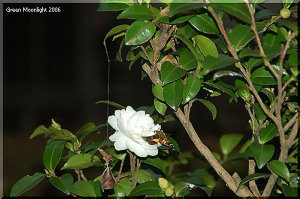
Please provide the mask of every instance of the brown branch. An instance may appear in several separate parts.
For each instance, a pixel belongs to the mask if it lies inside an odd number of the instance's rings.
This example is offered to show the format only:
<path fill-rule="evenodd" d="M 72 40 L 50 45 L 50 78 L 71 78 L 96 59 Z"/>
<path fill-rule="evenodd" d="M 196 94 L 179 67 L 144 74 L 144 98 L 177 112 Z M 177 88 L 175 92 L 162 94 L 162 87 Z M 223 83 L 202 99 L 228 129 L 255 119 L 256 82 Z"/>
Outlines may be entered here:
<path fill-rule="evenodd" d="M 297 121 L 298 117 L 298 111 L 289 121 L 284 127 L 283 130 L 284 133 L 287 132 L 290 127 Z"/>
<path fill-rule="evenodd" d="M 79 170 L 80 169 L 75 169 L 75 173 L 76 171 L 78 181 L 82 180 L 81 179 L 81 176 Z"/>
<path fill-rule="evenodd" d="M 280 14 L 279 16 L 277 16 L 269 21 L 265 26 L 261 32 L 265 32 L 269 27 L 270 26 L 281 18 Z"/>
<path fill-rule="evenodd" d="M 255 180 L 253 180 L 249 182 L 249 185 L 250 189 L 254 195 L 256 197 L 260 197 L 260 193 L 256 184 Z M 248 161 L 249 163 L 249 170 L 248 174 L 250 175 L 255 173 L 255 167 L 256 165 L 254 160 L 250 160 Z"/>
<path fill-rule="evenodd" d="M 135 188 L 135 173 L 136 161 L 136 157 L 133 153 L 128 150 L 126 151 L 129 153 L 130 161 L 131 179 L 131 185 L 132 189 Z"/>
<path fill-rule="evenodd" d="M 153 64 L 153 62 L 150 58 L 148 54 L 143 45 L 140 45 L 140 47 L 144 53 L 146 57 L 151 64 L 152 66 Z"/>
<path fill-rule="evenodd" d="M 88 181 L 88 180 L 85 176 L 82 170 L 79 170 L 80 175 L 81 177 L 84 181 Z"/>
<path fill-rule="evenodd" d="M 124 158 L 121 160 L 121 164 L 119 170 L 117 179 L 118 178 L 120 178 L 123 168 L 124 162 L 125 162 L 126 154 L 125 152 Z"/>
<path fill-rule="evenodd" d="M 298 123 L 297 120 L 294 124 L 294 125 L 289 135 L 287 142 L 286 142 L 289 147 L 290 148 L 295 142 L 295 138 L 296 138 L 299 126 L 298 127 Z"/>
<path fill-rule="evenodd" d="M 282 69 L 283 65 L 283 61 L 285 57 L 287 51 L 290 45 L 291 40 L 296 36 L 296 34 L 294 31 L 287 39 L 287 41 L 282 52 L 280 54 L 279 65 Z"/>

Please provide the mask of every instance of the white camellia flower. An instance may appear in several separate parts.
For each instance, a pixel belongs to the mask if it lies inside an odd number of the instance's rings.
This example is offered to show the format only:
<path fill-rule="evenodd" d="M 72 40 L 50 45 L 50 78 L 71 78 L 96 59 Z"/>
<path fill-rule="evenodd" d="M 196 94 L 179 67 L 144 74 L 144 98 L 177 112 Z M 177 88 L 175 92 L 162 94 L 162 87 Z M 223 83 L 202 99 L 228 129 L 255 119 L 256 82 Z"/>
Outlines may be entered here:
<path fill-rule="evenodd" d="M 132 153 L 133 151 L 137 156 L 141 157 L 154 156 L 158 154 L 158 144 L 152 145 L 148 144 L 142 137 L 146 137 L 154 135 L 156 131 L 160 130 L 161 126 L 159 124 L 155 125 L 153 120 L 149 114 L 145 114 L 145 111 L 135 111 L 131 106 L 127 106 L 126 109 L 118 110 L 115 111 L 114 115 L 108 117 L 108 123 L 116 130 L 114 134 L 109 137 L 110 140 L 114 142 L 114 148 L 118 151 L 129 149 Z"/>

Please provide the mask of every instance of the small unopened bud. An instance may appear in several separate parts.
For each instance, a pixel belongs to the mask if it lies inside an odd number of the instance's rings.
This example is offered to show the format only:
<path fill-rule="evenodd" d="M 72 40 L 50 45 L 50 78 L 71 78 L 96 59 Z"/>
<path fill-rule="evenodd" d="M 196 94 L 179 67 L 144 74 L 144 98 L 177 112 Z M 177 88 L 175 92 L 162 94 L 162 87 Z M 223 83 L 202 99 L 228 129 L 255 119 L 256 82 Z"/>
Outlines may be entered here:
<path fill-rule="evenodd" d="M 168 197 L 172 196 L 174 192 L 173 188 L 169 187 L 165 190 L 165 195 Z"/>
<path fill-rule="evenodd" d="M 159 178 L 158 181 L 159 185 L 163 191 L 167 189 L 169 185 L 168 181 L 164 178 Z"/>

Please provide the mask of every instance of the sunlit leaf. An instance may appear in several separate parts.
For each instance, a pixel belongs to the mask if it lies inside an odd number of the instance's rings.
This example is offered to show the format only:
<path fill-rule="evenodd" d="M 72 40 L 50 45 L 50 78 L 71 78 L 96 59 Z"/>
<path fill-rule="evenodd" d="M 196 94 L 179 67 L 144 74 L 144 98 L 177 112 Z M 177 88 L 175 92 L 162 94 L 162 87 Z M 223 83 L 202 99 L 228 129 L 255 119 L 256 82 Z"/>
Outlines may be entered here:
<path fill-rule="evenodd" d="M 227 155 L 239 144 L 243 137 L 243 134 L 225 134 L 220 138 L 219 143 L 223 154 L 226 155 Z"/>
<path fill-rule="evenodd" d="M 156 27 L 153 23 L 149 22 L 141 21 L 136 21 L 132 23 L 125 36 L 125 45 L 137 45 L 142 44 L 148 41 L 154 35 L 156 28 Z"/>

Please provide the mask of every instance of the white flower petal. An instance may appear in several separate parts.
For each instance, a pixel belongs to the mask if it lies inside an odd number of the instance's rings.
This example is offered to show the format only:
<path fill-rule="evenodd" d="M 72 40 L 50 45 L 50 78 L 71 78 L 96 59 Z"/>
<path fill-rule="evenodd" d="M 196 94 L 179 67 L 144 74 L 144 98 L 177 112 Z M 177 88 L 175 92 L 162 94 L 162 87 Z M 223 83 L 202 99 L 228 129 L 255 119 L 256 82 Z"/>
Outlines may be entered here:
<path fill-rule="evenodd" d="M 151 156 L 156 156 L 158 153 L 158 149 L 157 148 L 153 150 L 146 150 L 146 153 Z"/>
<path fill-rule="evenodd" d="M 128 149 L 136 154 L 137 156 L 142 157 L 147 157 L 147 155 L 144 148 L 143 149 L 142 145 L 139 144 L 134 141 L 130 140 L 132 139 L 127 139 L 126 141 Z"/>
<path fill-rule="evenodd" d="M 116 130 L 119 130 L 117 123 L 117 117 L 113 115 L 108 117 L 108 122 L 112 127 L 113 128 Z"/>
<path fill-rule="evenodd" d="M 110 140 L 112 141 L 116 141 L 120 138 L 125 136 L 121 133 L 117 132 L 116 132 L 110 136 L 109 139 Z"/>
<path fill-rule="evenodd" d="M 126 141 L 128 138 L 127 139 L 124 135 L 123 137 L 120 137 L 114 144 L 115 148 L 117 151 L 126 150 L 127 148 Z"/>

